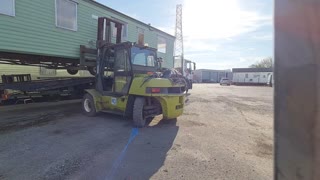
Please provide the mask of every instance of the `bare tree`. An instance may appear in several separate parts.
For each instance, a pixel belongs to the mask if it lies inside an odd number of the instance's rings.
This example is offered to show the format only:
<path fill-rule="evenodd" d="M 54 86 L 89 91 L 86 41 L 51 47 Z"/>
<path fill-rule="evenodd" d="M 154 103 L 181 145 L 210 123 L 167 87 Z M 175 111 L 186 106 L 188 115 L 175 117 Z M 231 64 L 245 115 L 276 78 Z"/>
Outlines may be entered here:
<path fill-rule="evenodd" d="M 271 57 L 269 57 L 264 59 L 263 59 L 256 63 L 249 66 L 251 68 L 272 68 L 273 66 L 273 61 Z"/>

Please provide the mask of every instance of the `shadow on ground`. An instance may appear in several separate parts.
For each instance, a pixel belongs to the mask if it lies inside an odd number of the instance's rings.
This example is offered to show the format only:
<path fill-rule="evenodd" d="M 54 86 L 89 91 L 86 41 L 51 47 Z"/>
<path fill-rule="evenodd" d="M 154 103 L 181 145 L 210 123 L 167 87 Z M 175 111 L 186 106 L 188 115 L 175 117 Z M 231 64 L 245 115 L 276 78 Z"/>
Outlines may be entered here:
<path fill-rule="evenodd" d="M 168 152 L 171 148 L 179 129 L 176 124 L 177 120 L 161 120 L 161 117 L 156 117 L 147 127 L 140 129 L 137 135 L 124 153 L 120 163 L 114 168 L 118 159 L 129 140 L 132 129 L 132 122 L 119 116 L 107 114 L 101 114 L 96 117 L 87 117 L 82 115 L 78 108 L 80 107 L 78 103 L 70 104 L 56 104 L 52 107 L 48 106 L 32 107 L 25 109 L 25 107 L 7 110 L 2 109 L 3 116 L 1 116 L 2 131 L 0 137 L 0 179 L 45 179 L 49 180 L 58 179 L 91 179 L 95 180 L 114 179 L 150 179 L 163 165 Z M 44 112 L 49 119 L 41 118 Z M 52 117 L 54 113 L 61 114 L 54 118 Z M 114 172 L 110 177 L 110 172 L 113 168 Z"/>
<path fill-rule="evenodd" d="M 125 148 L 127 142 L 122 142 L 120 146 L 116 145 L 119 143 L 109 144 L 115 147 L 116 150 L 112 152 L 104 152 L 97 156 L 95 158 L 94 162 L 89 166 L 79 171 L 81 173 L 71 177 L 71 179 L 94 179 L 98 180 L 125 179 L 135 180 L 146 179 L 150 179 L 154 174 L 160 170 L 164 163 L 168 152 L 172 146 L 179 129 L 176 125 L 177 119 L 167 120 L 160 120 L 156 118 L 146 127 L 138 130 L 138 134 L 132 142 L 127 148 L 122 158 L 123 158 L 121 162 L 115 170 L 113 166 L 117 166 L 117 163 Z M 131 128 L 126 130 L 126 140 L 129 141 L 130 135 Z M 129 128 L 126 124 L 123 128 Z"/>
<path fill-rule="evenodd" d="M 177 120 L 176 119 L 172 120 L 162 120 L 157 124 L 153 126 L 140 130 L 140 133 L 135 142 L 130 148 L 127 155 L 123 165 L 116 177 L 116 179 L 150 179 L 156 172 L 160 170 L 164 163 L 168 152 L 171 148 L 178 132 L 179 128 L 176 124 Z"/>
<path fill-rule="evenodd" d="M 5 107 L 0 107 L 0 124 L 6 124 L 10 130 L 0 134 L 0 179 L 18 180 L 23 179 L 39 179 L 43 180 L 76 179 L 102 180 L 109 179 L 131 180 L 158 179 L 272 179 L 272 114 L 264 116 L 260 111 L 256 111 L 255 101 L 272 109 L 272 88 L 249 88 L 233 86 L 226 88 L 215 85 L 200 85 L 191 91 L 192 95 L 187 97 L 191 100 L 186 105 L 184 114 L 176 120 L 163 120 L 156 118 L 145 128 L 139 130 L 138 134 L 124 153 L 123 153 L 132 131 L 132 123 L 119 116 L 115 116 L 108 114 L 101 114 L 96 117 L 86 117 L 81 114 L 81 105 L 74 104 L 56 103 L 53 107 L 47 104 L 31 105 L 33 108 L 25 110 L 25 106 Z M 49 121 L 40 125 L 31 124 L 35 118 L 35 112 L 46 112 L 51 111 L 44 119 Z M 9 115 L 17 116 L 31 120 L 21 126 L 17 120 L 11 124 L 4 123 L 9 122 Z M 61 115 L 59 107 L 64 115 L 51 118 L 54 113 Z M 119 158 L 122 154 L 121 163 L 116 163 Z M 111 177 L 109 172 L 114 169 L 114 173 Z M 233 104 L 240 101 L 244 104 Z M 219 96 L 228 98 L 219 98 Z M 254 126 L 257 124 L 261 127 Z M 8 113 L 12 108 L 12 112 Z"/>

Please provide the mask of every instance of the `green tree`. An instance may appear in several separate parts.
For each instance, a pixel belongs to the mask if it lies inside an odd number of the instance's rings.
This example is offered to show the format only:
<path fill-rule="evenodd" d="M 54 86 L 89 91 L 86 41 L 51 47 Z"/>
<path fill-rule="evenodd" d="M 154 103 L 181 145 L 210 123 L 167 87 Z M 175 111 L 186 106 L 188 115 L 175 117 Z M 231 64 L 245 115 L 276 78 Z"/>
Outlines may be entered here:
<path fill-rule="evenodd" d="M 253 68 L 272 68 L 273 66 L 273 61 L 271 57 L 270 57 L 263 59 L 254 64 L 253 64 L 248 67 Z"/>

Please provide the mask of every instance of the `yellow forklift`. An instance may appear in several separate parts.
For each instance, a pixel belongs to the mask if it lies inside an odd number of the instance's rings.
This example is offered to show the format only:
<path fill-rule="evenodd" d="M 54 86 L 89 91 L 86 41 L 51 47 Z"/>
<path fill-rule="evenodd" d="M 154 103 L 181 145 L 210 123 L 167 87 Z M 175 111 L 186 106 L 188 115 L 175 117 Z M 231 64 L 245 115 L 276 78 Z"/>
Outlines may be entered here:
<path fill-rule="evenodd" d="M 85 115 L 90 116 L 94 116 L 99 112 L 106 112 L 123 115 L 133 120 L 134 127 L 144 127 L 147 119 L 152 119 L 154 116 L 162 114 L 164 119 L 173 119 L 181 115 L 183 112 L 186 87 L 187 86 L 185 80 L 173 71 L 167 70 L 161 72 L 161 59 L 157 57 L 157 50 L 149 47 L 129 42 L 121 42 L 121 38 L 122 24 L 109 18 L 102 17 L 98 19 L 97 61 L 96 84 L 96 89 L 86 90 L 87 94 L 83 95 L 82 108 Z M 111 43 L 111 23 L 114 23 L 117 31 L 116 43 Z"/>

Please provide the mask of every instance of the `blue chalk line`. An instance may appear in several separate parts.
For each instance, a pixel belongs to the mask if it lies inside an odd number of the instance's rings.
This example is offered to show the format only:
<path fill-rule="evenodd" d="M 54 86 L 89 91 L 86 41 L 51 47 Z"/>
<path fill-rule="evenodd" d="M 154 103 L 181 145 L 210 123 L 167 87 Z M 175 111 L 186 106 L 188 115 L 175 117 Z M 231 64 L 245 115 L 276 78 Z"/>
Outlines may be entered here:
<path fill-rule="evenodd" d="M 112 180 L 114 177 L 125 155 L 129 145 L 130 145 L 135 138 L 138 134 L 139 130 L 138 128 L 133 128 L 131 132 L 130 138 L 129 139 L 126 145 L 119 156 L 113 164 L 111 169 L 107 176 L 106 180 Z"/>

